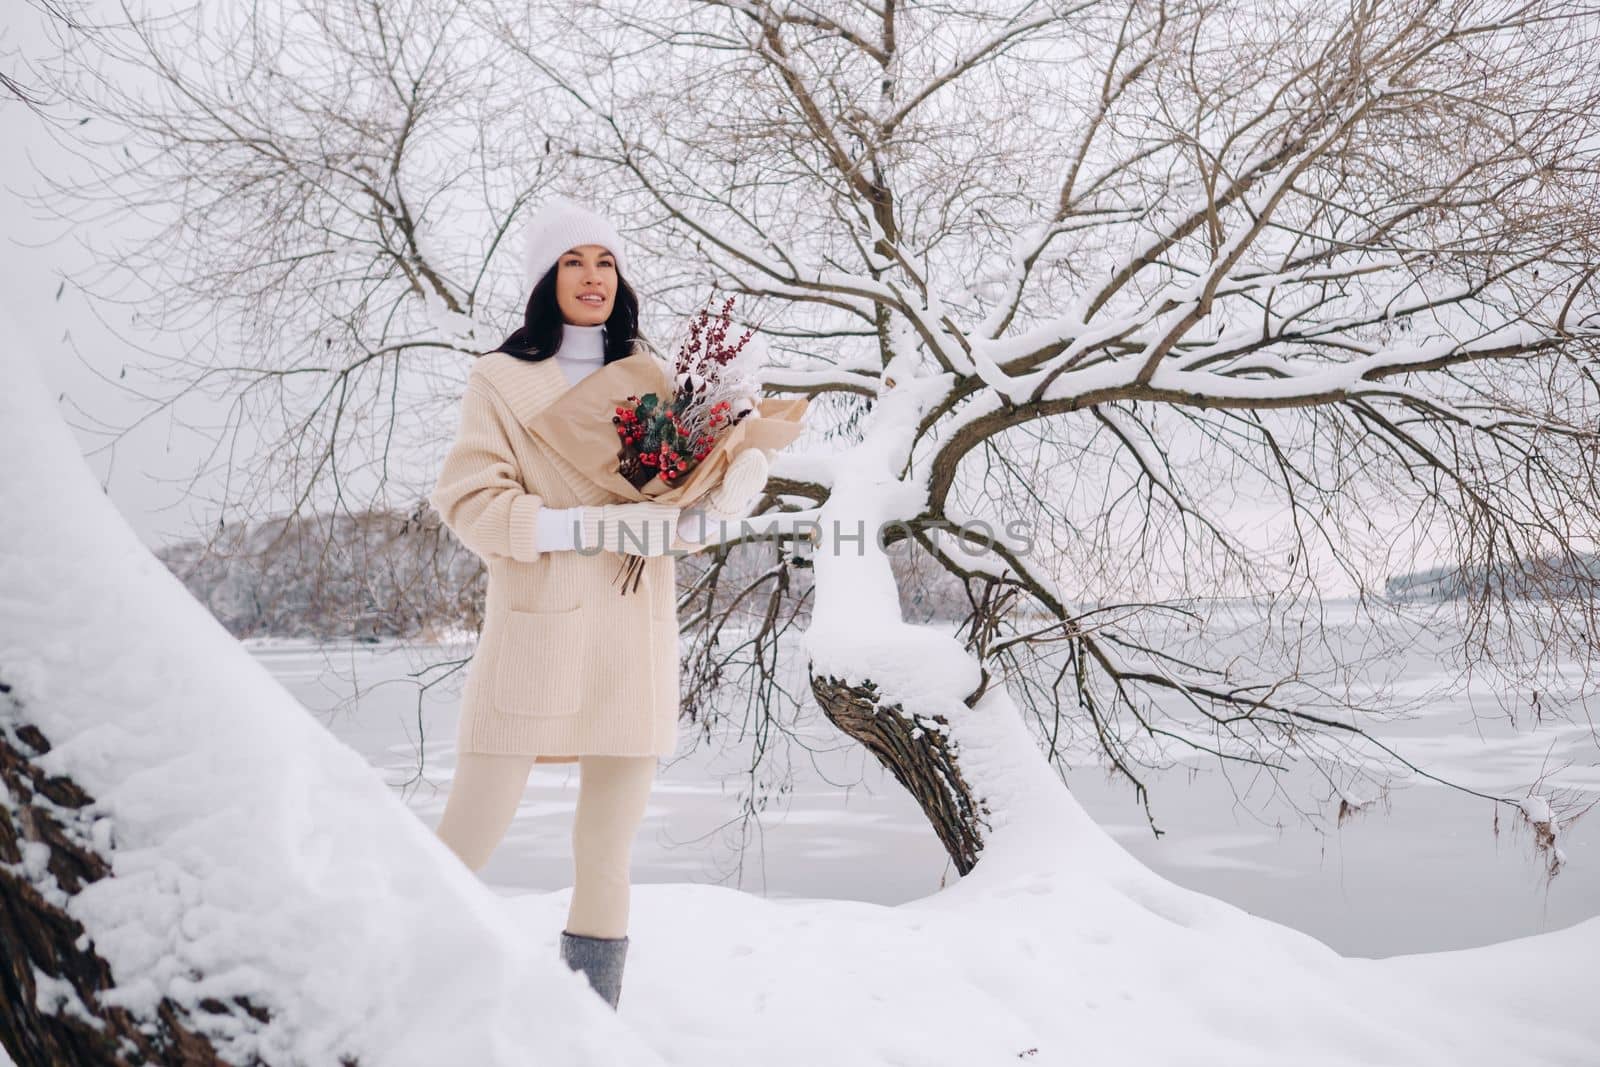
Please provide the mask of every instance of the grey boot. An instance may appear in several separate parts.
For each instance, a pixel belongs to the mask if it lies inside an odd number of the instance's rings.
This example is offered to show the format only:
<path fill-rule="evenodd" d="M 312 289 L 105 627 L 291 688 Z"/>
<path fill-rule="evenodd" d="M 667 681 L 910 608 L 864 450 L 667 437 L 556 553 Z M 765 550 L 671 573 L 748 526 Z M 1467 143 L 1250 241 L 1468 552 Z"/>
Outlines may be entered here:
<path fill-rule="evenodd" d="M 615 1010 L 619 999 L 628 941 L 628 937 L 604 938 L 573 934 L 563 929 L 561 937 L 561 958 L 572 969 L 583 973 L 594 990 Z"/>

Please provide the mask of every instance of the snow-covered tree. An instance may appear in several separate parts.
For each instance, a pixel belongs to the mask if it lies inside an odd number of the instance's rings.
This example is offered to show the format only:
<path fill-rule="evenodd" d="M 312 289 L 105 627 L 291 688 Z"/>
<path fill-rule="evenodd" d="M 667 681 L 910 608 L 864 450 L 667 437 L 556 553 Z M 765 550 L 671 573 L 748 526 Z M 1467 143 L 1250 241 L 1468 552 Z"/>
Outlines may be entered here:
<path fill-rule="evenodd" d="M 567 86 L 575 119 L 560 142 L 636 191 L 618 211 L 678 247 L 689 293 L 711 282 L 751 296 L 787 355 L 770 388 L 811 398 L 839 422 L 838 444 L 780 458 L 765 511 L 745 539 L 811 539 L 815 599 L 804 639 L 815 700 L 915 795 L 961 873 L 975 865 L 1006 771 L 984 758 L 996 732 L 1022 731 L 1021 719 L 976 707 L 990 688 L 1011 688 L 1052 756 L 1060 733 L 1085 733 L 1143 796 L 1139 767 L 1156 751 L 1191 748 L 1269 769 L 1308 759 L 1345 800 L 1371 794 L 1356 779 L 1407 762 L 1362 728 L 1398 705 L 1355 688 L 1360 666 L 1329 655 L 1315 621 L 1326 590 L 1342 582 L 1364 594 L 1358 624 L 1395 640 L 1403 620 L 1365 594 L 1421 552 L 1477 569 L 1485 581 L 1465 600 L 1464 657 L 1515 673 L 1561 653 L 1593 662 L 1597 579 L 1582 552 L 1599 536 L 1600 350 L 1600 85 L 1578 60 L 1600 44 L 1586 6 L 1566 3 L 1082 3 L 798 5 L 765 0 L 587 7 L 554 42 L 508 20 L 499 34 L 540 79 Z M 973 609 L 956 635 L 906 618 L 886 549 L 905 539 L 970 586 Z M 1252 596 L 1264 609 L 1248 649 L 1207 642 L 1209 594 Z M 724 602 L 780 601 L 788 586 L 766 575 Z M 1552 597 L 1506 597 L 1511 583 Z"/>
<path fill-rule="evenodd" d="M 698 680 L 754 679 L 756 706 L 782 716 L 787 702 L 767 664 L 809 579 L 804 637 L 816 702 L 915 794 L 960 872 L 970 871 L 1013 796 L 1023 751 L 1050 761 L 1086 741 L 1149 802 L 1140 768 L 1189 749 L 1272 772 L 1303 759 L 1348 803 L 1370 795 L 1360 779 L 1413 767 L 1364 728 L 1402 705 L 1321 641 L 1318 612 L 1329 590 L 1353 588 L 1374 649 L 1422 623 L 1368 592 L 1421 556 L 1485 576 L 1463 609 L 1461 661 L 1523 680 L 1563 653 L 1593 661 L 1596 476 L 1597 88 L 1580 59 L 1595 48 L 1595 22 L 1573 2 L 1235 3 L 785 4 L 760 1 L 522 5 L 317 3 L 168 26 L 143 21 L 102 48 L 151 73 L 157 92 L 92 84 L 69 91 L 130 141 L 132 165 L 106 173 L 99 188 L 122 204 L 133 180 L 164 206 L 151 242 L 108 263 L 147 282 L 171 331 L 200 315 L 212 329 L 162 374 L 181 390 L 222 386 L 236 401 L 216 460 L 235 470 L 222 511 L 417 500 L 428 469 L 401 476 L 390 450 L 443 436 L 459 379 L 443 369 L 521 305 L 521 277 L 487 267 L 525 209 L 550 189 L 597 199 L 653 257 L 653 323 L 688 314 L 713 284 L 747 295 L 775 354 L 768 389 L 812 398 L 819 439 L 780 457 L 763 508 L 739 541 L 776 543 L 768 566 L 693 570 L 685 616 L 709 642 L 728 612 L 757 609 L 746 674 L 703 644 L 691 657 Z M 902 545 L 966 585 L 971 611 L 956 631 L 909 617 L 890 557 Z M 1249 598 L 1260 614 L 1225 637 L 1215 595 Z M 1550 598 L 1505 596 L 1507 588 L 1563 590 Z"/>

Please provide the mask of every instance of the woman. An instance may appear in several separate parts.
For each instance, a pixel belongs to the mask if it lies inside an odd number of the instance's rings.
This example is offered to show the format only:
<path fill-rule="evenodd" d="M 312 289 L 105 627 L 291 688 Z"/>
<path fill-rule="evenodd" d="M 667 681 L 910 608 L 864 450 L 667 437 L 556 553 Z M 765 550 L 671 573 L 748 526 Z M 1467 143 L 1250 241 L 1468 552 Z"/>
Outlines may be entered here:
<path fill-rule="evenodd" d="M 651 502 L 615 502 L 523 428 L 576 382 L 608 362 L 648 349 L 638 333 L 638 300 L 624 279 L 625 249 L 616 231 L 599 215 L 560 197 L 545 205 L 529 230 L 526 265 L 532 287 L 522 327 L 474 364 L 463 396 L 459 431 L 429 499 L 453 533 L 488 565 L 485 623 L 465 683 L 459 729 L 457 770 L 437 834 L 474 872 L 482 868 L 508 828 L 534 763 L 579 763 L 580 783 L 572 838 L 576 878 L 560 955 L 615 1009 L 626 952 L 631 846 L 645 809 L 658 758 L 673 754 L 677 741 L 679 653 L 674 553 L 696 549 L 708 523 L 747 515 L 766 480 L 768 456 L 754 448 L 740 455 L 702 509 L 683 509 Z M 613 583 L 625 552 L 646 557 L 641 581 L 624 597 Z"/>

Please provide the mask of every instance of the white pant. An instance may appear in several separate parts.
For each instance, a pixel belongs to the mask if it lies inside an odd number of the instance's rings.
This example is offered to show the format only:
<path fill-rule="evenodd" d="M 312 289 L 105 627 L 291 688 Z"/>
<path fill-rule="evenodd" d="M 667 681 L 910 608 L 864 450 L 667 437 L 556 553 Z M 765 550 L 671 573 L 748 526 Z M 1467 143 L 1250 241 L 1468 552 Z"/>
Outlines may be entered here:
<path fill-rule="evenodd" d="M 657 764 L 657 756 L 579 756 L 580 783 L 572 836 L 575 883 L 566 929 L 573 934 L 612 938 L 625 936 L 628 925 L 631 849 L 647 803 Z M 510 825 L 535 760 L 532 755 L 493 755 L 462 752 L 437 834 L 474 872 L 482 869 Z"/>

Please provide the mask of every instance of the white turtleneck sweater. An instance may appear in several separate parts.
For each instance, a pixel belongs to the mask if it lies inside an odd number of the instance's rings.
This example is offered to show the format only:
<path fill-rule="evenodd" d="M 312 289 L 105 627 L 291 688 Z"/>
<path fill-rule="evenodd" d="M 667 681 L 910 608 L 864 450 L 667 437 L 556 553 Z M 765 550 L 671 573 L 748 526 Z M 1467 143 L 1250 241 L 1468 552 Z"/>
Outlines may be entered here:
<path fill-rule="evenodd" d="M 565 374 L 570 387 L 603 365 L 605 353 L 605 326 L 601 324 L 586 326 L 564 324 L 562 342 L 554 357 L 558 365 Z"/>
<path fill-rule="evenodd" d="M 564 323 L 562 342 L 553 358 L 566 377 L 569 388 L 603 366 L 605 354 L 605 325 L 582 326 Z M 574 550 L 576 546 L 575 533 L 581 521 L 582 507 L 566 508 L 541 507 L 535 517 L 535 546 L 539 551 Z M 677 531 L 679 538 L 687 542 L 698 543 L 708 532 L 709 520 L 703 521 L 703 509 L 690 508 L 680 514 Z"/>

